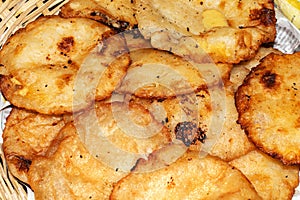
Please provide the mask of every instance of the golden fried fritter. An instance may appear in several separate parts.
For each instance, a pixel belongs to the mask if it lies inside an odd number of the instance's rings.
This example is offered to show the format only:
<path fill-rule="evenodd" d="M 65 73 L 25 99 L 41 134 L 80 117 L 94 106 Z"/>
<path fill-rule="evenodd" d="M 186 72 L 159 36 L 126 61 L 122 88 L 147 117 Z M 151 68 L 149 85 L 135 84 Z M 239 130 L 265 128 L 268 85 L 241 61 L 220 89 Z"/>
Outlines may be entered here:
<path fill-rule="evenodd" d="M 179 0 L 175 1 L 143 0 L 136 0 L 136 7 L 137 10 L 136 17 L 140 31 L 146 39 L 151 38 L 152 45 L 157 48 L 167 50 L 176 48 L 175 52 L 183 52 L 179 55 L 188 54 L 194 54 L 194 49 L 184 48 L 181 47 L 176 49 L 177 46 L 184 46 L 188 37 L 191 37 L 198 42 L 197 47 L 201 47 L 206 53 L 210 55 L 215 62 L 232 63 L 237 63 L 243 60 L 249 59 L 254 56 L 261 44 L 274 41 L 276 32 L 275 25 L 276 21 L 275 17 L 274 2 L 266 0 L 254 1 L 232 1 L 210 0 L 201 1 L 195 0 L 187 1 Z"/>
<path fill-rule="evenodd" d="M 76 127 L 72 124 L 67 124 L 61 131 L 57 137 L 52 143 L 46 154 L 35 158 L 32 163 L 29 172 L 29 183 L 34 192 L 36 200 L 40 200 L 49 199 L 54 200 L 89 199 L 108 199 L 114 183 L 127 174 L 112 168 L 102 163 L 91 155 L 80 140 L 78 135 L 76 132 Z"/>
<path fill-rule="evenodd" d="M 72 17 L 84 17 L 93 19 L 101 22 L 117 29 L 122 30 L 128 29 L 132 27 L 137 24 L 134 14 L 134 1 L 130 0 L 112 0 L 114 1 L 108 0 L 71 0 L 61 8 L 60 15 L 67 18 Z"/>
<path fill-rule="evenodd" d="M 238 121 L 247 134 L 258 148 L 270 155 L 281 160 L 285 164 L 300 164 L 300 156 L 299 119 L 300 114 L 298 109 L 300 104 L 299 99 L 300 91 L 298 87 L 300 86 L 299 78 L 300 70 L 298 66 L 300 59 L 300 53 L 296 53 L 292 55 L 281 55 L 271 54 L 264 58 L 260 65 L 252 69 L 250 73 L 246 78 L 244 82 L 238 89 L 235 98 L 239 117 Z"/>
<path fill-rule="evenodd" d="M 39 114 L 29 111 L 16 108 L 13 108 L 6 122 L 5 127 L 3 134 L 3 145 L 2 145 L 6 161 L 8 165 L 9 169 L 13 175 L 23 182 L 28 183 L 28 171 L 30 167 L 32 161 L 36 156 L 40 155 L 44 155 L 51 143 L 65 123 L 62 116 L 52 116 Z"/>
<path fill-rule="evenodd" d="M 258 193 L 263 199 L 286 200 L 292 199 L 295 189 L 299 183 L 299 166 L 287 166 L 283 165 L 279 160 L 274 159 L 258 150 L 255 150 L 241 157 L 230 162 L 230 164 L 239 170 L 245 175 L 255 188 Z"/>
<path fill-rule="evenodd" d="M 188 152 L 175 162 L 164 168 L 155 171 L 140 173 L 138 172 L 129 174 L 129 175 L 123 178 L 114 186 L 110 199 L 128 199 L 129 196 L 132 199 L 221 199 L 261 199 L 253 187 L 245 177 L 238 171 L 225 162 L 216 158 L 208 156 L 203 158 L 199 157 L 198 153 L 194 152 Z M 156 163 L 156 160 L 152 161 L 145 161 Z M 143 162 L 137 164 L 143 165 Z M 141 168 L 142 166 L 136 166 Z"/>
<path fill-rule="evenodd" d="M 233 92 L 228 89 L 220 90 L 222 89 L 212 88 L 211 91 L 201 91 L 194 94 L 189 94 L 178 96 L 176 98 L 153 100 L 137 98 L 132 98 L 132 101 L 140 103 L 146 107 L 158 121 L 162 121 L 169 130 L 173 141 L 177 140 L 186 145 L 189 149 L 196 150 L 200 150 L 227 161 L 237 158 L 247 153 L 256 147 L 250 142 L 238 123 L 237 125 L 238 114 L 235 105 Z M 212 95 L 212 93 L 219 93 L 220 96 Z"/>
<path fill-rule="evenodd" d="M 136 96 L 146 98 L 166 98 L 198 91 L 207 88 L 207 84 L 216 84 L 222 81 L 221 75 L 215 77 L 211 70 L 219 71 L 222 71 L 225 78 L 232 67 L 221 63 L 219 66 L 209 63 L 199 65 L 189 61 L 184 58 L 177 56 L 166 51 L 151 49 L 140 49 L 130 53 L 130 55 L 132 62 L 125 77 L 123 79 L 120 87 L 116 89 L 116 92 L 133 94 Z"/>
<path fill-rule="evenodd" d="M 172 142 L 170 134 L 165 126 L 161 122 L 156 120 L 148 110 L 141 104 L 131 102 L 127 104 L 126 102 L 119 102 L 115 101 L 110 103 L 100 102 L 96 102 L 95 106 L 90 110 L 79 115 L 75 122 L 78 133 L 91 153 L 98 158 L 113 166 L 117 165 L 124 160 L 122 170 L 119 166 L 120 170 L 128 171 L 133 167 L 138 159 L 146 156 L 152 152 L 165 146 Z"/>
<path fill-rule="evenodd" d="M 15 106 L 37 111 L 46 114 L 60 114 L 72 111 L 73 106 L 75 111 L 83 108 L 90 103 L 90 98 L 92 91 L 87 91 L 86 85 L 91 86 L 91 80 L 98 81 L 101 85 L 97 88 L 96 99 L 102 99 L 108 97 L 125 74 L 130 61 L 129 55 L 126 54 L 122 55 L 127 49 L 124 39 L 119 36 L 111 36 L 114 34 L 111 29 L 104 25 L 89 19 L 79 18 L 72 18 L 66 19 L 56 16 L 42 17 L 28 25 L 19 31 L 9 39 L 0 52 L 0 64 L 5 67 L 6 73 L 1 76 L 0 89 L 7 100 Z M 76 76 L 79 69 L 83 69 L 79 77 Z M 75 81 L 79 80 L 80 86 L 74 86 Z M 73 97 L 74 91 L 77 96 L 73 102 Z M 103 86 L 103 82 L 107 84 Z"/>

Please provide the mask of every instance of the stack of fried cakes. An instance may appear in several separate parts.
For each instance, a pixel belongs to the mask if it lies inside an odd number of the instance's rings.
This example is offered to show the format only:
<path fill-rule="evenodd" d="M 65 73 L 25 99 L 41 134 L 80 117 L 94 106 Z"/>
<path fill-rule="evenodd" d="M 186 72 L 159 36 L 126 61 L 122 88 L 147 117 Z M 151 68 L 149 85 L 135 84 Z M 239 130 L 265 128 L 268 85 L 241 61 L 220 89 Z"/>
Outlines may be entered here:
<path fill-rule="evenodd" d="M 300 120 L 297 108 L 299 92 L 298 66 L 300 54 L 285 55 L 272 48 L 263 45 L 273 43 L 276 36 L 274 2 L 265 0 L 255 1 L 181 0 L 171 1 L 145 0 L 71 0 L 62 7 L 58 16 L 48 16 L 39 18 L 11 36 L 0 51 L 0 88 L 3 95 L 11 104 L 12 110 L 6 121 L 3 137 L 3 150 L 10 170 L 15 177 L 26 184 L 34 191 L 36 199 L 236 199 L 291 199 L 299 182 L 300 147 L 298 137 Z"/>

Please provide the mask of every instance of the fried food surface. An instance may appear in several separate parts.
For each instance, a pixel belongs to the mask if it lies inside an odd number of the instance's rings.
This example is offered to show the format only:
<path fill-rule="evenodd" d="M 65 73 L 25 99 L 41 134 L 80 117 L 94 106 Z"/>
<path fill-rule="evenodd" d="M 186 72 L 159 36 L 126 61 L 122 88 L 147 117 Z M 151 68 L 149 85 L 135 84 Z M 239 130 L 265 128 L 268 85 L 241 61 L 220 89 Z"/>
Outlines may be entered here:
<path fill-rule="evenodd" d="M 152 49 L 141 49 L 136 51 L 131 52 L 130 55 L 132 62 L 125 77 L 124 78 L 119 88 L 117 88 L 116 92 L 134 94 L 135 96 L 147 98 L 165 98 L 188 93 L 207 88 L 206 83 L 200 70 L 191 63 L 180 57 L 169 53 L 169 52 Z"/>
<path fill-rule="evenodd" d="M 294 193 L 294 189 L 298 186 L 299 182 L 299 166 L 288 166 L 284 165 L 278 160 L 274 159 L 258 150 L 254 150 L 243 156 L 230 162 L 230 164 L 239 170 L 245 175 L 255 188 L 259 195 L 264 199 L 275 199 L 286 200 L 291 199 Z"/>
<path fill-rule="evenodd" d="M 13 108 L 6 122 L 5 127 L 3 134 L 3 150 L 9 169 L 15 177 L 24 182 L 28 184 L 28 172 L 32 161 L 36 156 L 40 155 L 44 155 L 51 143 L 65 123 L 62 116 L 51 116 L 39 114 L 25 110 Z"/>
<path fill-rule="evenodd" d="M 72 123 L 65 126 L 53 142 L 45 155 L 35 158 L 29 170 L 29 183 L 34 191 L 36 200 L 43 199 L 61 200 L 72 199 L 108 199 L 114 183 L 126 175 L 126 174 L 110 167 L 102 163 L 90 154 L 82 143 L 76 131 L 76 127 Z"/>
<path fill-rule="evenodd" d="M 238 171 L 225 162 L 213 157 L 208 156 L 203 158 L 199 158 L 199 154 L 195 152 L 188 152 L 175 162 L 166 167 L 156 171 L 140 173 L 132 173 L 122 179 L 114 186 L 110 199 L 127 199 L 129 196 L 133 199 L 220 199 L 260 199 L 253 187 L 243 175 Z M 142 165 L 145 163 L 141 162 L 136 165 Z M 145 162 L 158 162 L 149 160 Z M 137 168 L 141 168 L 144 166 L 137 166 Z"/>
<path fill-rule="evenodd" d="M 300 60 L 300 53 L 296 53 L 292 55 L 281 55 L 271 54 L 264 58 L 261 64 L 257 67 L 251 70 L 251 72 L 246 78 L 242 86 L 239 87 L 236 96 L 236 104 L 239 115 L 238 121 L 249 137 L 259 149 L 274 157 L 279 159 L 285 164 L 300 164 L 299 121 L 299 103 L 298 96 L 300 95 L 299 90 L 299 68 L 297 67 Z"/>
<path fill-rule="evenodd" d="M 222 159 L 226 161 L 230 161 L 231 160 L 239 157 L 246 154 L 255 148 L 251 141 L 249 141 L 243 130 L 241 128 L 239 124 L 237 123 L 238 115 L 235 105 L 234 94 L 231 90 L 227 89 L 226 92 L 226 97 L 225 99 L 226 103 L 225 110 L 226 108 L 225 114 L 225 118 L 221 133 L 219 135 L 217 140 L 213 146 L 209 153 L 214 156 L 220 157 Z"/>
<path fill-rule="evenodd" d="M 235 92 L 239 86 L 242 85 L 243 81 L 248 74 L 249 74 L 250 70 L 258 65 L 259 65 L 263 58 L 272 53 L 281 54 L 283 54 L 281 52 L 271 47 L 260 47 L 256 54 L 252 59 L 245 61 L 242 62 L 233 66 L 230 72 L 230 80 L 231 86 Z"/>
<path fill-rule="evenodd" d="M 199 1 L 195 0 L 191 1 L 183 1 L 179 0 L 170 2 L 154 0 L 136 0 L 136 7 L 137 11 L 136 16 L 138 23 L 140 29 L 145 38 L 151 38 L 153 46 L 162 49 L 169 49 L 186 42 L 185 37 L 192 37 L 198 42 L 200 47 L 212 57 L 215 62 L 232 63 L 236 63 L 253 57 L 261 44 L 274 41 L 275 37 L 275 24 L 276 22 L 273 2 L 262 0 L 257 2 L 225 1 L 211 1 L 213 0 Z M 181 51 L 193 54 L 192 49 L 181 49 Z"/>
<path fill-rule="evenodd" d="M 113 0 L 115 1 L 107 0 L 71 0 L 61 8 L 60 15 L 67 18 L 72 17 L 84 17 L 93 19 L 108 25 L 115 28 L 119 30 L 123 30 L 131 28 L 137 24 L 136 20 L 134 16 L 134 1 L 128 0 Z"/>
<path fill-rule="evenodd" d="M 192 94 L 179 95 L 174 98 L 164 99 L 158 99 L 132 98 L 132 101 L 139 103 L 146 107 L 158 121 L 162 121 L 168 129 L 174 142 L 185 144 L 187 148 L 194 150 L 201 151 L 220 158 L 227 161 L 237 158 L 247 153 L 255 148 L 255 147 L 249 140 L 237 122 L 238 114 L 236 110 L 234 99 L 234 93 L 229 89 L 224 89 L 224 91 L 220 88 L 214 87 L 207 91 L 202 91 Z M 220 93 L 219 96 L 216 97 L 216 93 Z"/>
<path fill-rule="evenodd" d="M 85 68 L 91 68 L 91 64 L 99 70 L 95 72 L 102 72 L 106 74 L 101 78 L 105 81 L 109 76 L 113 75 L 117 79 L 111 82 L 107 87 L 97 88 L 101 92 L 97 92 L 97 98 L 105 98 L 109 96 L 118 82 L 125 74 L 129 64 L 129 55 L 116 55 L 114 62 L 105 63 L 104 57 L 108 55 L 113 55 L 114 48 L 107 48 L 104 46 L 97 47 L 100 41 L 104 41 L 105 44 L 117 41 L 118 52 L 126 51 L 125 42 L 120 39 L 104 39 L 112 36 L 113 32 L 106 26 L 89 19 L 79 18 L 74 18 L 64 19 L 57 16 L 50 17 L 42 17 L 22 29 L 12 36 L 4 46 L 0 53 L 0 62 L 5 68 L 7 72 L 5 75 L 1 75 L 0 89 L 4 95 L 13 105 L 46 114 L 60 114 L 72 112 L 72 107 L 77 110 L 81 109 L 90 103 L 88 97 L 84 96 L 80 96 L 81 102 L 74 102 L 80 105 L 73 105 L 73 97 L 74 91 L 80 94 L 80 88 L 73 88 L 77 73 L 83 63 Z M 94 56 L 96 52 L 101 47 L 101 52 Z M 98 76 L 91 78 L 99 80 Z M 101 60 L 101 63 L 92 63 Z M 107 67 L 110 63 L 113 66 Z"/>
<path fill-rule="evenodd" d="M 116 102 L 111 103 L 97 102 L 95 106 L 90 110 L 78 116 L 75 122 L 78 133 L 90 152 L 92 154 L 100 160 L 110 165 L 125 171 L 130 171 L 138 159 L 147 157 L 150 153 L 171 143 L 172 139 L 168 130 L 161 122 L 156 120 L 151 114 L 143 105 L 136 103 Z"/>

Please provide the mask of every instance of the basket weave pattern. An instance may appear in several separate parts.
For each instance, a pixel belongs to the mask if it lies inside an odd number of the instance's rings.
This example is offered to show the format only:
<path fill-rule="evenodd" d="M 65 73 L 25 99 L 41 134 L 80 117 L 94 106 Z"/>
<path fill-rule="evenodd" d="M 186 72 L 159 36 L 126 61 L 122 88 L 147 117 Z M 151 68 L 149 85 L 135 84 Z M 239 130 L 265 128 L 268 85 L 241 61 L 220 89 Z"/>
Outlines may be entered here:
<path fill-rule="evenodd" d="M 25 27 L 26 25 L 40 16 L 44 15 L 50 15 L 57 14 L 62 5 L 68 2 L 67 0 L 2 0 L 0 3 L 0 48 L 2 47 L 9 37 L 19 29 Z M 1 176 L 0 183 L 0 200 L 27 200 L 28 196 L 26 191 L 26 187 L 21 184 L 12 176 L 7 167 L 1 145 L 0 143 L 0 172 Z M 3 130 L 2 129 L 0 132 L 1 134 Z M 1 109 L 0 112 L 4 112 Z"/>
<path fill-rule="evenodd" d="M 27 26 L 25 25 L 34 20 L 38 17 L 42 15 L 49 15 L 56 14 L 62 5 L 66 3 L 66 0 L 9 0 L 3 1 L 0 1 L 0 46 L 2 46 L 8 38 L 12 34 L 17 30 L 21 28 Z"/>

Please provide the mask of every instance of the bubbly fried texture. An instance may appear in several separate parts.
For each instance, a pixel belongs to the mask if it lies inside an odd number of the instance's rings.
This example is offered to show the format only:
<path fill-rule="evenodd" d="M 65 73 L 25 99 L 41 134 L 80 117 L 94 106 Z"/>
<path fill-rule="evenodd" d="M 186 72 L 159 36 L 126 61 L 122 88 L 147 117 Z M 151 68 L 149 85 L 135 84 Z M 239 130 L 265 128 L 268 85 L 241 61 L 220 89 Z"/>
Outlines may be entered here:
<path fill-rule="evenodd" d="M 62 116 L 54 116 L 44 115 L 21 109 L 13 108 L 6 122 L 5 127 L 3 134 L 3 145 L 2 145 L 6 161 L 8 165 L 9 169 L 15 177 L 24 182 L 28 184 L 28 171 L 30 167 L 32 161 L 36 156 L 40 155 L 44 155 L 50 145 L 52 140 L 56 137 L 60 130 L 65 124 Z"/>
<path fill-rule="evenodd" d="M 211 56 L 215 62 L 232 63 L 236 63 L 253 57 L 261 44 L 274 41 L 276 32 L 275 28 L 276 18 L 275 20 L 274 2 L 266 0 L 241 2 L 237 0 L 233 1 L 210 0 L 200 1 L 196 0 L 188 1 L 179 0 L 170 2 L 155 0 L 136 0 L 136 7 L 137 10 L 136 17 L 140 29 L 145 38 L 151 38 L 154 47 L 166 50 L 177 46 L 186 43 L 186 37 L 192 37 L 198 42 L 198 46 Z M 194 54 L 193 49 L 178 49 L 185 54 Z"/>
<path fill-rule="evenodd" d="M 199 154 L 195 152 L 188 152 L 175 162 L 164 168 L 152 172 L 140 173 L 132 173 L 122 179 L 116 184 L 110 197 L 112 199 L 126 199 L 129 197 L 132 199 L 220 199 L 260 199 L 253 187 L 243 175 L 238 171 L 225 162 L 213 157 L 208 156 L 203 158 L 199 158 Z"/>
<path fill-rule="evenodd" d="M 26 26 L 11 37 L 3 47 L 0 53 L 0 62 L 7 72 L 1 77 L 0 87 L 1 91 L 9 102 L 18 107 L 24 108 L 46 114 L 59 114 L 71 112 L 73 105 L 75 110 L 83 109 L 89 102 L 89 93 L 84 96 L 75 96 L 82 100 L 73 104 L 73 94 L 82 95 L 81 91 L 87 88 L 74 87 L 77 73 L 83 63 L 84 65 L 84 72 L 89 72 L 89 69 L 97 67 L 96 74 L 101 72 L 105 75 L 100 78 L 90 75 L 89 78 L 101 82 L 108 82 L 105 86 L 99 86 L 97 89 L 97 98 L 107 98 L 115 88 L 118 82 L 125 74 L 130 61 L 129 55 L 125 54 L 123 56 L 119 53 L 126 51 L 125 42 L 117 37 L 112 37 L 113 33 L 108 27 L 92 20 L 81 18 L 74 18 L 64 19 L 57 16 L 42 17 Z M 101 40 L 106 45 L 97 46 Z M 90 79 L 85 79 L 88 83 L 81 84 L 90 85 Z M 107 47 L 109 43 L 114 47 Z M 110 59 L 105 57 L 110 54 Z M 116 50 L 119 54 L 113 54 Z M 112 80 L 109 83 L 106 79 Z M 116 42 L 116 47 L 112 44 Z M 112 74 L 114 78 L 111 79 Z"/>
<path fill-rule="evenodd" d="M 46 199 L 56 200 L 77 199 L 108 199 L 112 189 L 113 184 L 127 174 L 110 167 L 102 163 L 91 155 L 82 143 L 76 131 L 76 127 L 71 123 L 64 127 L 56 138 L 52 143 L 46 154 L 43 156 L 36 157 L 33 161 L 29 171 L 29 183 L 35 194 L 35 199 L 39 200 Z"/>
<path fill-rule="evenodd" d="M 234 93 L 230 90 L 224 88 L 224 92 L 219 88 L 211 88 L 210 92 L 208 91 L 201 91 L 194 94 L 187 94 L 168 99 L 153 100 L 138 98 L 132 98 L 132 101 L 140 103 L 147 108 L 158 121 L 162 121 L 168 129 L 174 142 L 184 143 L 189 149 L 200 151 L 200 150 L 227 161 L 237 158 L 247 153 L 256 147 L 250 142 L 238 123 L 237 125 L 238 114 L 236 110 L 234 99 Z M 215 93 L 219 92 L 221 96 L 211 95 L 213 92 Z M 222 105 L 218 105 L 218 102 L 226 102 Z M 221 92 L 225 93 L 223 97 Z M 213 106 L 214 102 L 217 106 Z"/>
<path fill-rule="evenodd" d="M 238 64 L 234 65 L 230 73 L 230 84 L 234 91 L 236 91 L 239 86 L 243 83 L 243 81 L 248 74 L 249 74 L 250 70 L 260 64 L 261 60 L 266 56 L 272 53 L 281 54 L 283 54 L 282 53 L 275 49 L 271 47 L 260 47 L 258 51 L 255 56 L 251 59 L 247 61 L 244 61 Z"/>
<path fill-rule="evenodd" d="M 286 200 L 291 199 L 294 193 L 294 189 L 298 186 L 299 182 L 299 166 L 288 166 L 284 165 L 278 160 L 274 159 L 258 150 L 255 150 L 237 159 L 230 162 L 230 164 L 239 170 L 245 175 L 255 188 L 259 195 L 264 199 L 273 199 Z"/>
<path fill-rule="evenodd" d="M 163 147 L 171 142 L 171 136 L 167 129 L 161 122 L 156 120 L 146 108 L 140 104 L 135 103 L 115 102 L 109 103 L 97 102 L 95 106 L 90 110 L 80 115 L 76 120 L 76 127 L 80 136 L 90 152 L 99 159 L 104 160 L 117 168 L 118 163 L 122 160 L 124 165 L 120 170 L 130 170 L 135 164 L 138 159 L 146 156 L 152 152 Z"/>
<path fill-rule="evenodd" d="M 299 103 L 298 96 L 300 95 L 299 91 L 299 67 L 297 67 L 300 60 L 300 53 L 296 53 L 292 55 L 281 55 L 271 54 L 264 58 L 260 65 L 252 70 L 245 80 L 243 84 L 239 87 L 235 97 L 237 109 L 239 114 L 238 121 L 249 137 L 259 149 L 274 157 L 279 159 L 285 164 L 300 164 L 300 158 L 299 117 Z"/>
<path fill-rule="evenodd" d="M 135 96 L 147 98 L 165 98 L 188 93 L 207 88 L 206 83 L 200 70 L 191 63 L 180 57 L 169 53 L 169 52 L 151 49 L 142 49 L 131 52 L 130 55 L 132 62 L 125 77 L 122 81 L 121 86 L 115 92 L 134 94 Z"/>
<path fill-rule="evenodd" d="M 67 18 L 72 17 L 84 17 L 93 19 L 108 25 L 117 29 L 122 30 L 133 28 L 137 24 L 136 20 L 134 16 L 134 1 L 130 0 L 113 0 L 115 1 L 107 0 L 71 0 L 61 8 L 60 15 Z"/>
<path fill-rule="evenodd" d="M 147 108 L 148 110 L 155 119 L 165 125 L 169 132 L 173 143 L 178 143 L 183 144 L 192 149 L 201 149 L 203 143 L 208 136 L 207 136 L 212 113 L 212 109 L 211 100 L 210 96 L 208 92 L 203 90 L 196 93 L 195 94 L 191 93 L 192 94 L 179 95 L 173 98 L 161 99 L 156 99 L 140 98 L 132 96 L 130 101 L 140 104 Z"/>

